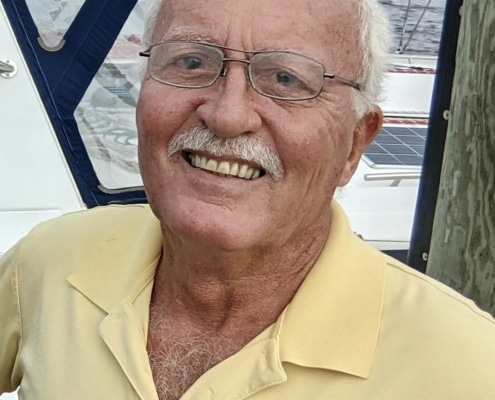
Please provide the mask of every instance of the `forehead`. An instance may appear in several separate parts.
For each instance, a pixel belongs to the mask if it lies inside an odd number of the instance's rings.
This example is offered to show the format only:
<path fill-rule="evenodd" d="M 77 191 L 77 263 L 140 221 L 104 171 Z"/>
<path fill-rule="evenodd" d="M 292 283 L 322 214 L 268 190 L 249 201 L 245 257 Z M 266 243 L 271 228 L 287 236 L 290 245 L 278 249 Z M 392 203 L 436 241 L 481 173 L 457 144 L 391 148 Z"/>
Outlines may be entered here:
<path fill-rule="evenodd" d="M 166 0 L 159 14 L 153 38 L 153 43 L 174 39 L 202 39 L 221 45 L 246 50 L 283 49 L 297 51 L 323 61 L 328 56 L 356 53 L 358 40 L 358 20 L 356 0 L 208 0 Z"/>

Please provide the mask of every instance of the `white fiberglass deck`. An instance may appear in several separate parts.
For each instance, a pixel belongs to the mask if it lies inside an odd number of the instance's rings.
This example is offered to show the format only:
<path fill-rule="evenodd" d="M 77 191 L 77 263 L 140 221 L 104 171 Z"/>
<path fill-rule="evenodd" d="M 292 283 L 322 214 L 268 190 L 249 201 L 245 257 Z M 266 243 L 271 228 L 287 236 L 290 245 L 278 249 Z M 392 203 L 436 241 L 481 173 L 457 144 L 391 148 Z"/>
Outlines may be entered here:
<path fill-rule="evenodd" d="M 428 126 L 428 118 L 435 74 L 436 57 L 418 57 L 391 55 L 389 71 L 387 75 L 385 100 L 381 104 L 385 117 L 384 125 L 381 132 L 365 153 L 351 182 L 338 193 L 336 197 L 346 210 L 353 230 L 365 240 L 381 250 L 407 250 L 409 246 L 421 170 Z"/>

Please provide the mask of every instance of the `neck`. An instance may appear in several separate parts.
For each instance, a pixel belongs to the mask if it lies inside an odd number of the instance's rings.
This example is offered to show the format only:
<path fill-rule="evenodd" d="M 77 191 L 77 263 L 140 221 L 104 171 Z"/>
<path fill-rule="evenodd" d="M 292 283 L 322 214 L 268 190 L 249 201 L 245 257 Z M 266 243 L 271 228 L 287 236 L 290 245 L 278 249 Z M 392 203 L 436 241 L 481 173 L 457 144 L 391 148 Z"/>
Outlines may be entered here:
<path fill-rule="evenodd" d="M 156 273 L 152 301 L 155 306 L 166 310 L 167 315 L 183 323 L 206 331 L 217 332 L 228 338 L 242 338 L 245 343 L 275 321 L 291 300 L 318 257 L 326 239 L 326 234 L 307 235 L 308 240 L 285 243 L 277 248 L 237 252 L 202 247 L 196 243 L 192 247 L 165 234 L 163 255 Z"/>

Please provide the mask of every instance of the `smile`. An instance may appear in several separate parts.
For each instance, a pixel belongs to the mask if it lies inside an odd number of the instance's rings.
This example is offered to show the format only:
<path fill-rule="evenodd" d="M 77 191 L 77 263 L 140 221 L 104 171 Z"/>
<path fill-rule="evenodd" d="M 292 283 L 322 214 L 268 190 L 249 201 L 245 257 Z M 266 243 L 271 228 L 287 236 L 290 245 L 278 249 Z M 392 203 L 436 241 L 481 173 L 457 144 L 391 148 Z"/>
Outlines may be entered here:
<path fill-rule="evenodd" d="M 191 153 L 185 153 L 185 157 L 191 166 L 205 170 L 221 177 L 233 177 L 248 180 L 255 180 L 265 175 L 265 171 L 245 164 L 240 164 L 237 162 L 231 162 L 223 160 L 222 161 Z"/>

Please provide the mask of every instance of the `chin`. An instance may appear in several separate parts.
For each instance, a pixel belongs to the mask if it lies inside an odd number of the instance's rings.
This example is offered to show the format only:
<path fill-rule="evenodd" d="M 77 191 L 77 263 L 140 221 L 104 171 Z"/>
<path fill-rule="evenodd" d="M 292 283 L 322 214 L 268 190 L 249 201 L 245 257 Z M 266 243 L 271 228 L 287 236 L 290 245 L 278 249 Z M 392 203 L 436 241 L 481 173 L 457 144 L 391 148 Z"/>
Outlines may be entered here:
<path fill-rule="evenodd" d="M 165 235 L 170 235 L 172 240 L 176 239 L 184 243 L 193 243 L 200 246 L 206 246 L 220 250 L 231 251 L 247 250 L 251 248 L 258 248 L 267 244 L 266 222 L 266 218 L 253 217 L 252 213 L 233 210 L 221 205 L 205 203 L 187 202 L 182 201 L 179 205 L 172 208 L 164 207 L 155 213 L 161 222 Z"/>

